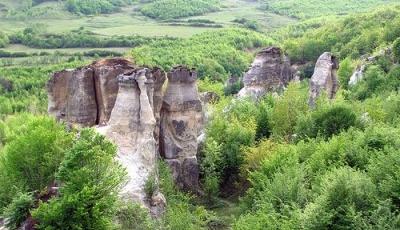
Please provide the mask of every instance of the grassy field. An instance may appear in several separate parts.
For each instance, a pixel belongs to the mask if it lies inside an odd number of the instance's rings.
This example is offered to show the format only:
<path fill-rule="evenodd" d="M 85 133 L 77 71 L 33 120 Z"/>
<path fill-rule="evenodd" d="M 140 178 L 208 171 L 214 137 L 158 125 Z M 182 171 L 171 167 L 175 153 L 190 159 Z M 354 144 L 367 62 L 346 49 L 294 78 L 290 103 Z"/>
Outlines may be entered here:
<path fill-rule="evenodd" d="M 59 3 L 53 2 L 47 2 L 34 7 L 33 9 L 48 7 L 55 11 L 38 16 L 26 18 L 19 16 L 0 17 L 0 31 L 11 33 L 22 30 L 28 26 L 36 24 L 41 24 L 45 26 L 48 32 L 57 33 L 66 32 L 83 27 L 101 35 L 111 36 L 112 35 L 131 35 L 154 36 L 189 37 L 195 34 L 217 29 L 217 28 L 182 26 L 174 26 L 162 21 L 157 21 L 144 16 L 138 10 L 139 5 L 132 6 L 123 8 L 121 12 L 106 15 L 88 16 L 77 16 L 66 12 Z M 231 20 L 243 17 L 260 22 L 263 31 L 285 25 L 294 21 L 288 17 L 263 12 L 257 2 L 249 2 L 242 0 L 224 0 L 222 3 L 221 11 L 207 14 L 202 16 L 184 18 L 187 19 L 208 19 L 216 22 L 226 27 L 236 26 Z M 5 2 L 12 2 L 7 0 Z"/>

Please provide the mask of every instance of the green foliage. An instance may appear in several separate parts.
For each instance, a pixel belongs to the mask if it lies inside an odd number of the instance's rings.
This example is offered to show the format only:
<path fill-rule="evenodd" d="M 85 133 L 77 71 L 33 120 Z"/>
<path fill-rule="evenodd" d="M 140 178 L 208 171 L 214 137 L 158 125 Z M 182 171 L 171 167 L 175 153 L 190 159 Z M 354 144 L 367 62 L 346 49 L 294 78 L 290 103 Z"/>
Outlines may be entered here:
<path fill-rule="evenodd" d="M 313 122 L 315 129 L 315 133 L 319 134 L 325 137 L 330 137 L 333 135 L 339 134 L 340 132 L 345 131 L 351 127 L 356 125 L 357 119 L 356 114 L 350 108 L 343 106 L 334 106 L 326 111 L 318 112 L 313 114 L 313 118 L 314 122 Z"/>
<path fill-rule="evenodd" d="M 349 58 L 347 58 L 340 62 L 338 73 L 340 83 L 343 88 L 347 89 L 348 87 L 348 83 L 355 69 L 353 65 L 352 60 Z"/>
<path fill-rule="evenodd" d="M 142 207 L 138 204 L 130 202 L 121 202 L 118 206 L 116 217 L 117 221 L 119 224 L 118 229 L 123 230 L 129 230 L 133 229 L 138 230 L 150 230 L 157 229 L 155 221 L 151 219 L 150 214 L 149 216 L 148 210 Z"/>
<path fill-rule="evenodd" d="M 257 165 L 256 170 L 250 172 L 249 177 L 252 186 L 243 200 L 245 211 L 233 225 L 235 229 L 273 229 L 277 228 L 290 229 L 324 229 L 328 228 L 337 229 L 349 228 L 354 229 L 397 229 L 400 223 L 397 209 L 398 205 L 398 186 L 399 181 L 397 161 L 399 141 L 399 129 L 383 125 L 377 125 L 372 127 L 368 127 L 365 131 L 352 129 L 341 133 L 327 141 L 315 139 L 293 145 L 278 145 L 271 148 L 270 143 L 261 143 L 252 150 L 252 154 L 260 153 L 261 163 Z"/>
<path fill-rule="evenodd" d="M 47 112 L 47 93 L 45 87 L 47 81 L 48 81 L 50 74 L 61 69 L 76 67 L 83 64 L 81 62 L 73 62 L 64 64 L 56 65 L 24 67 L 0 68 L 0 76 L 11 82 L 13 86 L 11 91 L 6 91 L 0 95 L 0 116 L 13 114 L 23 112 L 28 112 L 34 114 L 39 114 Z"/>
<path fill-rule="evenodd" d="M 145 183 L 144 188 L 145 193 L 147 196 L 147 198 L 152 199 L 150 198 L 154 195 L 157 190 L 158 185 L 157 187 L 156 175 L 154 173 L 150 174 Z"/>
<path fill-rule="evenodd" d="M 397 62 L 400 62 L 400 37 L 396 39 L 393 44 L 393 54 Z"/>
<path fill-rule="evenodd" d="M 206 13 L 216 11 L 219 9 L 218 5 L 220 0 L 156 0 L 149 4 L 148 4 L 141 8 L 141 12 L 145 15 L 152 18 L 164 20 L 167 19 L 172 19 L 191 16 L 197 15 L 201 15 Z"/>
<path fill-rule="evenodd" d="M 29 47 L 36 48 L 42 48 L 46 49 L 57 48 L 76 48 L 80 47 L 82 48 L 86 47 L 91 48 L 95 47 L 99 48 L 112 47 L 134 47 L 150 43 L 153 40 L 158 40 L 155 38 L 147 38 L 140 36 L 136 35 L 128 36 L 118 36 L 102 37 L 83 29 L 75 30 L 65 33 L 61 34 L 49 33 L 45 33 L 38 31 L 33 28 L 27 28 L 23 31 L 10 35 L 10 43 L 15 44 L 22 44 Z M 169 40 L 169 38 L 164 38 L 162 39 Z"/>
<path fill-rule="evenodd" d="M 176 188 L 169 166 L 164 162 L 159 162 L 159 184 L 161 192 L 164 194 L 167 200 L 167 208 L 161 221 L 161 225 L 164 229 L 173 230 L 200 229 L 204 229 L 209 221 L 213 216 L 213 214 L 205 209 L 201 206 L 196 206 L 192 204 L 193 202 L 191 197 L 187 194 L 183 193 Z"/>
<path fill-rule="evenodd" d="M 321 21 L 318 27 L 314 27 L 313 23 L 306 22 L 293 26 L 286 30 L 281 38 L 284 42 L 284 46 L 286 51 L 294 62 L 305 62 L 310 61 L 315 62 L 319 56 L 324 52 L 329 51 L 336 53 L 339 58 L 343 58 L 350 57 L 354 59 L 358 58 L 363 55 L 371 53 L 385 44 L 393 42 L 396 38 L 400 36 L 400 30 L 393 30 L 400 22 L 400 9 L 399 5 L 393 7 L 380 9 L 369 13 L 361 14 L 357 14 L 336 19 Z"/>
<path fill-rule="evenodd" d="M 211 204 L 214 200 L 219 194 L 219 185 L 221 181 L 221 173 L 220 168 L 223 164 L 222 160 L 222 156 L 221 145 L 219 144 L 210 137 L 205 144 L 202 150 L 204 156 L 201 160 L 201 164 L 200 166 L 203 176 L 204 180 L 203 185 L 205 193 L 206 193 L 207 201 Z"/>
<path fill-rule="evenodd" d="M 6 47 L 9 43 L 9 39 L 7 35 L 1 32 L 0 33 L 0 48 L 2 48 Z"/>
<path fill-rule="evenodd" d="M 36 191 L 40 191 L 56 180 L 54 175 L 58 168 L 65 154 L 65 150 L 71 146 L 72 142 L 71 134 L 67 133 L 63 125 L 57 123 L 54 119 L 45 117 L 23 116 L 19 120 L 15 121 L 6 122 L 5 127 L 5 138 L 4 136 L 5 145 L 3 150 L 0 154 L 0 174 L 2 174 L 2 179 L 0 179 L 0 208 L 8 204 L 11 198 L 14 194 L 10 193 L 8 186 L 11 184 L 15 191 L 31 192 Z"/>
<path fill-rule="evenodd" d="M 329 228 L 329 226 L 335 226 L 335 229 L 339 229 L 348 228 L 353 229 L 359 227 L 357 222 L 361 219 L 365 218 L 368 219 L 369 210 L 373 209 L 376 202 L 377 196 L 376 188 L 371 179 L 366 175 L 364 173 L 347 168 L 340 168 L 328 173 L 322 178 L 322 182 L 319 191 L 319 195 L 315 198 L 314 202 L 308 204 L 304 211 L 303 217 L 304 219 L 304 229 L 322 229 Z"/>
<path fill-rule="evenodd" d="M 298 116 L 305 113 L 308 109 L 307 100 L 307 91 L 301 85 L 296 83 L 291 83 L 288 87 L 283 96 L 282 96 L 276 100 L 275 105 L 272 110 L 271 116 L 272 134 L 277 138 L 288 140 L 292 140 L 295 132 L 295 128 Z"/>
<path fill-rule="evenodd" d="M 80 13 L 88 15 L 97 14 L 105 14 L 114 12 L 119 10 L 119 7 L 130 4 L 133 1 L 129 0 L 67 0 L 66 2 L 66 6 L 67 10 L 73 13 Z"/>
<path fill-rule="evenodd" d="M 201 78 L 208 77 L 213 81 L 224 81 L 229 75 L 240 76 L 246 70 L 252 58 L 245 50 L 253 48 L 258 48 L 272 43 L 272 40 L 258 33 L 246 30 L 238 29 L 227 29 L 216 32 L 207 32 L 197 35 L 185 40 L 162 40 L 151 42 L 150 44 L 139 47 L 132 50 L 132 55 L 137 64 L 141 65 L 158 66 L 166 70 L 171 69 L 174 65 L 182 64 L 197 68 L 199 77 Z"/>
<path fill-rule="evenodd" d="M 60 196 L 53 198 L 47 203 L 41 203 L 38 209 L 34 210 L 32 216 L 39 221 L 39 229 L 58 229 L 62 228 L 67 229 L 107 229 L 111 227 L 113 217 L 115 213 L 115 206 L 117 199 L 117 194 L 124 179 L 125 175 L 124 169 L 118 164 L 114 158 L 116 154 L 116 147 L 102 136 L 89 129 L 82 129 L 79 135 L 79 138 L 68 151 L 57 173 L 57 178 L 63 185 L 60 192 Z"/>
<path fill-rule="evenodd" d="M 393 0 L 385 1 L 387 0 L 338 0 L 333 3 L 330 3 L 323 0 L 305 0 L 300 2 L 295 0 L 264 0 L 264 8 L 269 11 L 276 13 L 294 17 L 299 18 L 308 18 L 328 15 L 331 14 L 344 14 L 348 13 L 361 12 L 382 5 L 382 4 L 397 3 L 397 1 Z"/>
<path fill-rule="evenodd" d="M 355 98 L 360 100 L 364 100 L 369 97 L 370 97 L 375 94 L 378 94 L 385 91 L 385 89 L 388 85 L 386 84 L 387 80 L 385 77 L 386 76 L 383 70 L 378 66 L 372 65 L 371 67 L 370 65 L 364 75 L 363 79 L 361 82 L 357 83 L 357 85 L 351 89 L 351 96 Z"/>
<path fill-rule="evenodd" d="M 7 217 L 7 220 L 6 227 L 11 230 L 16 230 L 20 228 L 22 223 L 26 220 L 29 215 L 30 209 L 33 208 L 34 202 L 32 195 L 28 193 L 20 193 L 15 196 L 11 202 L 6 208 L 3 214 L 6 219 Z"/>

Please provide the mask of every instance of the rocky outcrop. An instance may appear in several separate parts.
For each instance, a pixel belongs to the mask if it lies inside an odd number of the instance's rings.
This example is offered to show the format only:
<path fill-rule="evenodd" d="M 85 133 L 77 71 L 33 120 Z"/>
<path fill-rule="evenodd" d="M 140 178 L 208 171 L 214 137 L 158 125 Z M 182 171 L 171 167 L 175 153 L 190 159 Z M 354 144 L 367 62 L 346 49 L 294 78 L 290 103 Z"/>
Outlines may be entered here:
<path fill-rule="evenodd" d="M 168 75 L 168 83 L 164 97 L 161 112 L 160 137 L 160 152 L 170 166 L 172 170 L 174 178 L 180 187 L 187 190 L 196 191 L 198 187 L 199 168 L 196 157 L 197 151 L 197 138 L 200 133 L 202 121 L 202 106 L 197 89 L 196 82 L 197 75 L 195 71 L 182 66 L 177 66 Z"/>
<path fill-rule="evenodd" d="M 339 87 L 339 83 L 337 73 L 339 66 L 338 61 L 335 56 L 328 52 L 326 52 L 321 55 L 316 63 L 314 73 L 311 78 L 310 82 L 309 99 L 309 106 L 314 107 L 317 99 L 323 91 L 326 93 L 329 100 L 334 98 Z"/>
<path fill-rule="evenodd" d="M 363 65 L 357 67 L 355 71 L 350 78 L 349 82 L 348 83 L 349 86 L 353 86 L 355 85 L 363 79 L 363 77 L 366 67 L 367 66 L 363 64 Z"/>
<path fill-rule="evenodd" d="M 251 97 L 257 99 L 261 97 L 268 92 L 274 92 L 282 90 L 288 84 L 292 77 L 290 62 L 287 56 L 285 56 L 281 49 L 277 47 L 270 47 L 264 49 L 257 53 L 256 57 L 247 73 L 245 74 L 243 79 L 244 87 L 238 94 L 239 97 Z"/>
<path fill-rule="evenodd" d="M 99 124 L 105 125 L 109 118 L 116 99 L 118 88 L 117 76 L 127 71 L 131 71 L 135 68 L 132 63 L 125 59 L 117 58 L 101 60 L 90 65 L 76 69 L 64 70 L 53 74 L 47 85 L 49 102 L 48 107 L 48 112 L 59 120 L 83 126 L 93 126 Z"/>
<path fill-rule="evenodd" d="M 137 201 L 141 201 L 144 205 L 149 206 L 148 199 L 144 190 L 144 186 L 149 176 L 156 172 L 156 164 L 158 153 L 156 147 L 156 141 L 154 137 L 154 132 L 156 125 L 156 121 L 153 110 L 153 101 L 155 76 L 152 75 L 151 70 L 144 68 L 139 68 L 130 73 L 119 75 L 118 79 L 119 87 L 114 107 L 111 113 L 108 125 L 97 129 L 102 133 L 108 137 L 117 145 L 118 149 L 117 159 L 127 170 L 129 180 L 120 193 L 123 197 Z"/>
<path fill-rule="evenodd" d="M 153 69 L 136 67 L 126 59 L 108 59 L 96 62 L 88 66 L 71 70 L 65 70 L 54 74 L 48 83 L 49 99 L 49 113 L 59 120 L 83 126 L 96 126 L 97 131 L 105 135 L 118 146 L 117 160 L 127 169 L 129 180 L 120 193 L 123 197 L 137 201 L 150 208 L 156 215 L 160 214 L 165 206 L 165 198 L 159 193 L 145 194 L 144 186 L 150 175 L 156 174 L 156 162 L 159 156 L 163 156 L 171 167 L 177 184 L 182 188 L 196 192 L 198 187 L 199 168 L 196 157 L 198 146 L 197 139 L 203 127 L 203 115 L 202 106 L 196 84 L 197 75 L 195 71 L 182 66 L 174 68 L 168 75 L 168 84 L 163 95 L 163 86 L 166 79 L 165 72 L 157 68 Z M 204 95 L 205 103 L 216 100 L 218 95 L 210 93 Z"/>

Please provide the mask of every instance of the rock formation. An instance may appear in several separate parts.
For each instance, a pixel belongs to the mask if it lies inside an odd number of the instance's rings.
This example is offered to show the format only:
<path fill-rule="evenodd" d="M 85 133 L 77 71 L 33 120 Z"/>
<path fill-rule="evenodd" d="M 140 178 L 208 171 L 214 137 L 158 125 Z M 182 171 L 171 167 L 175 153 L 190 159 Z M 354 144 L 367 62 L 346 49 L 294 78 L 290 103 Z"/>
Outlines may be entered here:
<path fill-rule="evenodd" d="M 280 48 L 276 47 L 270 47 L 262 50 L 256 55 L 256 57 L 247 73 L 245 74 L 243 79 L 244 87 L 238 94 L 239 97 L 247 97 L 249 96 L 256 99 L 262 97 L 265 93 L 270 92 L 275 92 L 280 90 L 284 88 L 288 84 L 292 77 L 290 63 L 289 59 L 285 56 Z"/>
<path fill-rule="evenodd" d="M 177 183 L 180 187 L 188 190 L 197 191 L 198 185 L 199 170 L 196 156 L 198 147 L 197 139 L 203 127 L 203 119 L 202 103 L 199 98 L 196 83 L 196 71 L 181 66 L 174 68 L 168 75 L 168 83 L 164 96 L 162 90 L 166 77 L 165 72 L 157 68 L 152 69 L 135 67 L 132 63 L 124 59 L 106 59 L 78 69 L 60 71 L 54 74 L 48 82 L 49 113 L 58 119 L 64 121 L 82 126 L 96 126 L 97 131 L 105 135 L 118 146 L 117 160 L 127 169 L 129 180 L 120 193 L 124 197 L 137 201 L 148 207 L 157 214 L 161 212 L 166 201 L 161 194 L 156 193 L 150 198 L 145 195 L 144 186 L 149 176 L 156 172 L 156 162 L 159 156 L 163 156 L 171 167 Z M 206 94 L 204 100 L 215 100 L 216 95 Z"/>
<path fill-rule="evenodd" d="M 309 105 L 314 108 L 317 99 L 322 92 L 325 91 L 329 99 L 333 99 L 334 98 L 339 87 L 337 72 L 339 65 L 337 60 L 335 56 L 328 52 L 326 52 L 321 55 L 316 63 L 314 73 L 310 80 Z"/>
<path fill-rule="evenodd" d="M 353 86 L 355 85 L 363 79 L 364 71 L 365 73 L 366 65 L 364 64 L 362 65 L 357 67 L 355 71 L 350 78 L 349 82 L 348 83 L 349 86 Z"/>
<path fill-rule="evenodd" d="M 199 167 L 196 159 L 197 150 L 197 138 L 200 133 L 202 121 L 202 107 L 197 89 L 196 82 L 197 75 L 196 72 L 185 67 L 179 66 L 173 69 L 168 75 L 168 85 L 165 93 L 161 110 L 160 143 L 160 152 L 172 169 L 174 178 L 179 186 L 187 190 L 197 191 L 198 186 Z"/>
<path fill-rule="evenodd" d="M 144 186 L 150 175 L 155 174 L 156 170 L 156 164 L 158 153 L 156 147 L 156 141 L 154 137 L 154 132 L 156 125 L 153 109 L 154 77 L 150 70 L 145 68 L 136 69 L 131 73 L 119 75 L 118 79 L 119 87 L 114 107 L 111 113 L 110 119 L 107 126 L 97 129 L 111 139 L 118 147 L 118 151 L 117 158 L 122 165 L 126 167 L 129 179 L 128 182 L 120 193 L 124 197 L 138 201 L 148 206 L 147 200 L 149 200 L 144 191 Z"/>
<path fill-rule="evenodd" d="M 118 88 L 117 76 L 127 71 L 131 71 L 135 68 L 132 63 L 125 59 L 117 58 L 101 60 L 83 68 L 64 70 L 53 74 L 47 85 L 49 101 L 48 112 L 59 120 L 62 120 L 71 123 L 78 124 L 82 126 L 93 126 L 97 124 L 105 124 L 109 118 L 116 99 Z"/>

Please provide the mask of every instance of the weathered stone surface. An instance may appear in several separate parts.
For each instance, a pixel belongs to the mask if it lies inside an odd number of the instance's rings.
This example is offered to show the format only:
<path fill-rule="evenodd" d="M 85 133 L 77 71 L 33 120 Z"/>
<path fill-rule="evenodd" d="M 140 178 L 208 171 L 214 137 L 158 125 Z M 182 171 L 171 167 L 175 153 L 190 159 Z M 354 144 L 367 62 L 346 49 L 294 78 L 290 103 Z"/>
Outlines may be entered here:
<path fill-rule="evenodd" d="M 94 76 L 96 91 L 96 98 L 98 106 L 98 114 L 97 123 L 101 125 L 105 125 L 108 121 L 110 117 L 117 95 L 118 91 L 118 81 L 117 76 L 124 73 L 131 71 L 134 67 L 132 63 L 126 59 L 118 58 L 112 59 L 105 59 L 95 62 L 89 66 L 94 70 Z"/>
<path fill-rule="evenodd" d="M 132 71 L 134 67 L 132 63 L 125 59 L 116 58 L 114 59 L 106 59 L 95 62 L 88 66 L 76 69 L 57 72 L 53 75 L 47 85 L 48 91 L 48 97 L 49 101 L 48 112 L 59 120 L 81 125 L 84 126 L 93 126 L 97 124 L 105 125 L 107 123 L 114 105 L 118 89 L 117 76 L 128 71 Z"/>
<path fill-rule="evenodd" d="M 154 138 L 154 130 L 156 125 L 156 121 L 151 103 L 153 92 L 153 77 L 149 69 L 142 68 L 125 75 L 118 76 L 119 85 L 119 89 L 114 107 L 110 115 L 109 125 L 98 129 L 102 133 L 111 139 L 118 147 L 118 151 L 117 158 L 122 165 L 126 167 L 129 179 L 127 183 L 120 192 L 122 196 L 132 200 L 139 201 L 148 206 L 147 198 L 144 189 L 145 182 L 150 175 L 155 172 L 157 157 L 156 142 Z"/>
<path fill-rule="evenodd" d="M 269 47 L 260 51 L 256 56 L 256 57 L 247 73 L 245 74 L 243 79 L 244 87 L 238 94 L 239 97 L 251 97 L 255 99 L 262 97 L 265 93 L 270 92 L 274 92 L 282 90 L 288 84 L 292 77 L 290 62 L 287 56 L 285 56 L 280 48 L 276 47 Z"/>
<path fill-rule="evenodd" d="M 196 156 L 197 152 L 197 137 L 199 136 L 203 123 L 202 106 L 197 89 L 196 83 L 197 73 L 194 71 L 182 66 L 177 66 L 168 75 L 168 85 L 163 100 L 163 104 L 161 110 L 160 137 L 160 151 L 162 156 L 169 160 L 173 159 L 179 161 L 179 167 L 174 160 L 172 168 L 177 176 L 177 182 L 182 188 L 194 191 L 198 188 L 198 181 L 196 176 L 192 175 L 191 178 L 184 178 L 186 169 L 184 169 L 183 162 L 188 158 L 193 159 L 192 163 L 197 164 Z"/>
<path fill-rule="evenodd" d="M 335 56 L 328 52 L 324 52 L 319 58 L 315 66 L 314 73 L 310 81 L 310 89 L 309 105 L 314 107 L 317 99 L 323 90 L 325 91 L 329 99 L 333 99 L 334 98 L 339 87 L 339 83 L 337 73 L 339 66 L 338 62 Z"/>
<path fill-rule="evenodd" d="M 93 73 L 92 69 L 84 67 L 84 68 L 73 70 L 65 70 L 54 74 L 48 83 L 49 106 L 48 109 L 49 113 L 58 119 L 86 126 L 92 126 L 96 124 L 97 116 L 97 106 L 95 92 Z"/>

